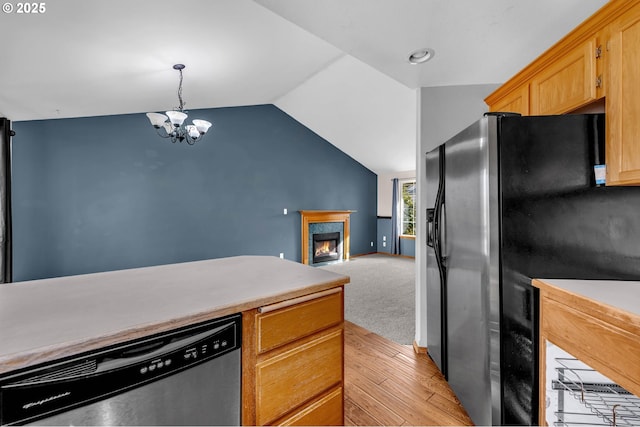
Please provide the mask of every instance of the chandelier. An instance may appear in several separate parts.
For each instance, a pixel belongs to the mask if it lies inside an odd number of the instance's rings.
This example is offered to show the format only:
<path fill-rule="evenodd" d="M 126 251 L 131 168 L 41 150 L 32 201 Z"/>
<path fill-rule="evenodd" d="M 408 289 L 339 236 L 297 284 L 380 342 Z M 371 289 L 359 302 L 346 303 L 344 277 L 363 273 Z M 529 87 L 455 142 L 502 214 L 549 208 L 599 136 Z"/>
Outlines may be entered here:
<path fill-rule="evenodd" d="M 183 75 L 182 71 L 186 66 L 182 64 L 175 64 L 172 68 L 179 71 L 180 75 L 179 85 L 177 95 L 178 93 L 179 106 L 172 111 L 166 111 L 166 115 L 159 113 L 146 113 L 151 123 L 157 131 L 158 135 L 164 138 L 170 138 L 172 143 L 181 142 L 185 142 L 191 146 L 201 139 L 212 125 L 209 121 L 194 119 L 191 125 L 182 125 L 188 116 L 184 110 L 184 103 L 182 97 L 182 91 Z"/>

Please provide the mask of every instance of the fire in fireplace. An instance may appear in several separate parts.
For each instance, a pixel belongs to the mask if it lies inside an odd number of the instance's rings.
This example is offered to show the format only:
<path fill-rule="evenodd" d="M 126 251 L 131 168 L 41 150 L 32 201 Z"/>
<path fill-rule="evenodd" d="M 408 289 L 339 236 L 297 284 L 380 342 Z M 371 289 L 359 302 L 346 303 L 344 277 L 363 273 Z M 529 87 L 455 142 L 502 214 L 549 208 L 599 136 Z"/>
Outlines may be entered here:
<path fill-rule="evenodd" d="M 332 233 L 327 233 L 313 234 L 313 255 L 312 262 L 315 263 L 325 262 L 340 259 L 340 232 L 334 232 Z"/>

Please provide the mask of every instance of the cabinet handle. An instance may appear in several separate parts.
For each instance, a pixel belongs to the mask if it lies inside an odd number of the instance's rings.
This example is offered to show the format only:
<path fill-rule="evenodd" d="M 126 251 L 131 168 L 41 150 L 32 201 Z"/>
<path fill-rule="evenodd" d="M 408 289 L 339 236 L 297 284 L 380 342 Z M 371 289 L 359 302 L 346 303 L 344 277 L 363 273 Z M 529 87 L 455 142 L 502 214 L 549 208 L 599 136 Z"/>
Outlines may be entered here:
<path fill-rule="evenodd" d="M 263 314 L 266 313 L 291 306 L 301 303 L 319 298 L 337 293 L 342 292 L 342 288 L 339 287 L 311 294 L 306 295 L 277 303 L 271 305 L 263 306 L 258 308 L 258 312 Z"/>

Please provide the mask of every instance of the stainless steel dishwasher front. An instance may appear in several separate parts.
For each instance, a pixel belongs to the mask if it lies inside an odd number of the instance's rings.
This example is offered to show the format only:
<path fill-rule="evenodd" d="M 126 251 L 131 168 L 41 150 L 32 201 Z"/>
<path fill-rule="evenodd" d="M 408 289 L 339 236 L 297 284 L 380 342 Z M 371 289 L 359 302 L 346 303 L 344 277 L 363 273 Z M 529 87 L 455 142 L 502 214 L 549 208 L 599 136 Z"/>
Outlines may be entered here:
<path fill-rule="evenodd" d="M 73 425 L 240 425 L 241 397 L 241 315 L 233 315 L 93 352 L 11 373 L 0 378 L 0 424 Z"/>

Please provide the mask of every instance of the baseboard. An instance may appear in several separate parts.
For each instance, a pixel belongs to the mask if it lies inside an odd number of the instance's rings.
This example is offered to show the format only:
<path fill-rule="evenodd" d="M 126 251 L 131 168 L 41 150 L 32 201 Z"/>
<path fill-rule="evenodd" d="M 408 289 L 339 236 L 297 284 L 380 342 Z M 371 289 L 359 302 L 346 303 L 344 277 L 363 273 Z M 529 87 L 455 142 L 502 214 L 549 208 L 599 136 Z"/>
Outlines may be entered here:
<path fill-rule="evenodd" d="M 350 259 L 369 255 L 377 254 L 379 252 L 368 252 L 370 253 L 365 253 L 354 255 L 350 255 Z"/>
<path fill-rule="evenodd" d="M 427 347 L 420 347 L 414 339 L 413 344 L 413 348 L 415 353 L 418 354 L 427 354 Z"/>
<path fill-rule="evenodd" d="M 364 256 L 377 254 L 381 255 L 385 255 L 394 257 L 398 257 L 416 260 L 414 256 L 403 255 L 401 254 L 391 254 L 387 252 L 370 252 L 368 253 L 359 254 L 355 255 L 351 255 L 350 258 L 355 258 Z"/>
<path fill-rule="evenodd" d="M 415 259 L 415 257 L 413 256 L 404 255 L 400 254 L 393 254 L 386 252 L 375 252 L 371 254 L 378 254 L 390 256 L 395 257 L 399 257 L 411 259 Z"/>

